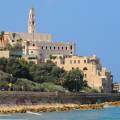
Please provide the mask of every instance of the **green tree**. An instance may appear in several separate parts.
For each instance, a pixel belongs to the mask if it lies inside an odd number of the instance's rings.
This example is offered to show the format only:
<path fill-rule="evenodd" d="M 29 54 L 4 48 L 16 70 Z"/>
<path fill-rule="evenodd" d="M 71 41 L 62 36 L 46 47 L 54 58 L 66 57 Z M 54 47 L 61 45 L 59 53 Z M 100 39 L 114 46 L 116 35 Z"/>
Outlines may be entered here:
<path fill-rule="evenodd" d="M 5 58 L 0 58 L 0 70 L 5 71 L 6 71 L 7 59 Z"/>
<path fill-rule="evenodd" d="M 1 89 L 6 90 L 8 90 L 9 86 L 9 83 L 12 83 L 14 79 L 11 75 L 2 71 L 0 71 L 0 89 L 3 90 Z"/>
<path fill-rule="evenodd" d="M 75 69 L 70 71 L 69 71 L 66 76 L 66 80 L 64 81 L 63 86 L 70 91 L 78 91 L 83 88 L 83 74 L 79 69 Z"/>
<path fill-rule="evenodd" d="M 26 67 L 22 66 L 19 61 L 20 60 L 14 59 L 9 59 L 6 67 L 6 71 L 11 74 L 15 77 L 20 78 L 28 78 L 29 76 L 29 72 Z"/>

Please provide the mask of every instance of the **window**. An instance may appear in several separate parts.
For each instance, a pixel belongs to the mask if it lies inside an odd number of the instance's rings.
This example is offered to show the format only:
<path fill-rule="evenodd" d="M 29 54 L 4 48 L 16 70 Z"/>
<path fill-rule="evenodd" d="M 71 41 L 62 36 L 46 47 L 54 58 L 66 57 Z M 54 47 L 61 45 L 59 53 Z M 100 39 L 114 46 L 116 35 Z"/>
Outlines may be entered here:
<path fill-rule="evenodd" d="M 72 52 L 71 53 L 72 55 Z"/>
<path fill-rule="evenodd" d="M 35 44 L 32 45 L 35 46 Z"/>
<path fill-rule="evenodd" d="M 33 53 L 33 51 L 30 52 Z"/>
<path fill-rule="evenodd" d="M 58 49 L 59 51 L 59 46 Z"/>
<path fill-rule="evenodd" d="M 98 74 L 99 77 L 101 75 L 99 71 Z"/>
<path fill-rule="evenodd" d="M 54 49 L 55 51 L 55 47 L 54 45 Z"/>
<path fill-rule="evenodd" d="M 72 60 L 70 60 L 70 64 L 72 64 Z"/>
<path fill-rule="evenodd" d="M 47 51 L 47 47 L 46 45 L 46 49 Z"/>
<path fill-rule="evenodd" d="M 72 67 L 72 70 L 74 70 L 74 67 Z"/>
<path fill-rule="evenodd" d="M 70 47 L 71 51 L 72 49 L 72 44 Z"/>
<path fill-rule="evenodd" d="M 66 49 L 67 51 L 67 47 L 66 45 Z"/>
<path fill-rule="evenodd" d="M 89 69 L 86 68 L 88 67 L 84 67 L 83 69 L 84 71 Z"/>
<path fill-rule="evenodd" d="M 63 51 L 63 46 L 62 49 Z"/>
<path fill-rule="evenodd" d="M 51 47 L 50 45 L 50 49 L 51 51 Z"/>
<path fill-rule="evenodd" d="M 41 48 L 43 49 L 43 45 Z"/>
<path fill-rule="evenodd" d="M 78 60 L 78 64 L 80 64 L 80 60 Z"/>
<path fill-rule="evenodd" d="M 84 75 L 85 79 L 87 76 L 85 73 Z"/>
<path fill-rule="evenodd" d="M 75 65 L 76 64 L 76 60 L 74 60 Z"/>
<path fill-rule="evenodd" d="M 88 61 L 84 60 L 84 64 L 85 63 Z"/>
<path fill-rule="evenodd" d="M 13 39 L 12 42 L 15 42 Z"/>

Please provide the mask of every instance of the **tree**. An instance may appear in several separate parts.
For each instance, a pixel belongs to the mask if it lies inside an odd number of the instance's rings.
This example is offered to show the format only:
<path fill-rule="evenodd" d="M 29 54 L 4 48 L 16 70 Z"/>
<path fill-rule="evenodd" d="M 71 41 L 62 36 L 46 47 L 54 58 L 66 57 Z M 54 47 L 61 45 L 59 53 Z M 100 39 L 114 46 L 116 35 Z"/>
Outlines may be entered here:
<path fill-rule="evenodd" d="M 0 71 L 0 89 L 3 90 L 8 90 L 9 86 L 9 83 L 12 83 L 14 79 L 13 78 L 11 75 L 2 71 Z"/>
<path fill-rule="evenodd" d="M 41 90 L 41 85 L 37 83 L 31 81 L 27 79 L 25 79 L 21 78 L 23 79 L 18 79 L 16 83 L 14 84 L 13 85 L 13 89 L 20 91 L 41 91 L 42 89 Z"/>
<path fill-rule="evenodd" d="M 83 74 L 79 69 L 75 69 L 70 71 L 69 71 L 66 76 L 66 80 L 64 81 L 63 86 L 70 91 L 78 91 L 83 88 Z"/>
<path fill-rule="evenodd" d="M 30 73 L 33 78 L 33 81 L 40 83 L 47 81 L 48 81 L 53 67 L 56 65 L 52 63 L 43 63 L 36 66 L 35 64 L 35 66 L 33 65 L 30 69 Z"/>
<path fill-rule="evenodd" d="M 12 50 L 13 49 L 12 45 L 8 43 L 5 48 L 8 50 Z"/>
<path fill-rule="evenodd" d="M 28 78 L 29 77 L 29 73 L 28 69 L 20 64 L 19 60 L 15 59 L 9 59 L 6 67 L 6 71 L 11 74 L 15 77 L 20 78 Z"/>
<path fill-rule="evenodd" d="M 0 58 L 0 70 L 4 71 L 5 72 L 6 71 L 7 59 L 5 58 Z"/>

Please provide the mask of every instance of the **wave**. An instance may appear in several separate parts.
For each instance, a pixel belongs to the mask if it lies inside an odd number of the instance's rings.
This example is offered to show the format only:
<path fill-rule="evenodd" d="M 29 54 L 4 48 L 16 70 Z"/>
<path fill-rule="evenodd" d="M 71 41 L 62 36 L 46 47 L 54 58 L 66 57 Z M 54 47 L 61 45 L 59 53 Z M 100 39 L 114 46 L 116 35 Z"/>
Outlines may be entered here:
<path fill-rule="evenodd" d="M 10 115 L 0 114 L 0 117 L 5 116 L 12 116 Z"/>
<path fill-rule="evenodd" d="M 29 111 L 26 112 L 29 114 L 37 115 L 41 116 L 42 114 Z"/>

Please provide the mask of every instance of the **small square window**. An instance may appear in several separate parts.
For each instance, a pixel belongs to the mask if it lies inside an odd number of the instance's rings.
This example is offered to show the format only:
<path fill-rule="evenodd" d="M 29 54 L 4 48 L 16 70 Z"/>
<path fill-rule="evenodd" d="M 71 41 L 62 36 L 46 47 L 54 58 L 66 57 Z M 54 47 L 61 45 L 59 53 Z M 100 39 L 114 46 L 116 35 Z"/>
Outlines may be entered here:
<path fill-rule="evenodd" d="M 70 60 L 70 64 L 72 64 L 72 60 Z"/>
<path fill-rule="evenodd" d="M 84 60 L 84 64 L 85 63 L 88 61 Z"/>
<path fill-rule="evenodd" d="M 84 75 L 85 79 L 87 76 L 85 73 Z"/>
<path fill-rule="evenodd" d="M 75 65 L 76 64 L 76 60 L 74 60 Z"/>

